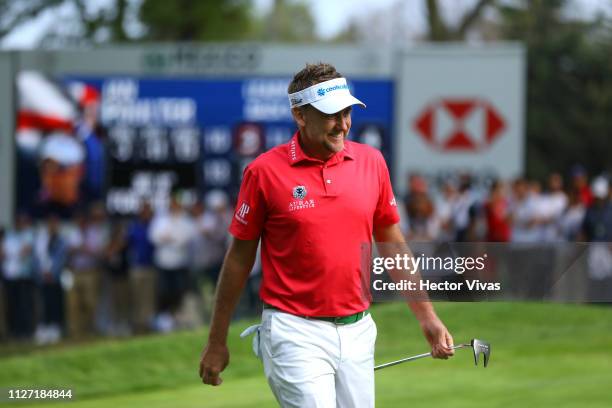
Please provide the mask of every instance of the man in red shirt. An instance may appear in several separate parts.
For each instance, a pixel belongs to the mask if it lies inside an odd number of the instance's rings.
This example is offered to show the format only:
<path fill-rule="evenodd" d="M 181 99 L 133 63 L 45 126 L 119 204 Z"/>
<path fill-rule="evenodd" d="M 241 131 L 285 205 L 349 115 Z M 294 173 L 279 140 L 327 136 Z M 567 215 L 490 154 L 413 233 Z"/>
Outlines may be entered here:
<path fill-rule="evenodd" d="M 205 384 L 220 385 L 222 381 L 219 375 L 229 363 L 229 354 L 226 343 L 231 316 L 252 267 L 260 239 L 263 276 L 260 295 L 265 305 L 259 335 L 260 346 L 258 352 L 264 364 L 264 371 L 273 392 L 281 406 L 374 406 L 374 347 L 376 327 L 369 313 L 369 277 L 363 275 L 361 265 L 363 248 L 372 242 L 403 244 L 404 240 L 398 225 L 399 219 L 386 165 L 380 152 L 368 146 L 346 140 L 350 129 L 352 104 L 365 105 L 350 94 L 346 81 L 330 64 L 307 65 L 295 75 L 288 88 L 291 110 L 298 129 L 290 142 L 262 154 L 245 169 L 235 214 L 230 230 L 234 238 L 221 271 L 209 337 L 200 362 L 200 375 Z M 410 307 L 418 320 L 436 358 L 447 358 L 453 354 L 451 335 L 427 301 L 411 301 Z"/>

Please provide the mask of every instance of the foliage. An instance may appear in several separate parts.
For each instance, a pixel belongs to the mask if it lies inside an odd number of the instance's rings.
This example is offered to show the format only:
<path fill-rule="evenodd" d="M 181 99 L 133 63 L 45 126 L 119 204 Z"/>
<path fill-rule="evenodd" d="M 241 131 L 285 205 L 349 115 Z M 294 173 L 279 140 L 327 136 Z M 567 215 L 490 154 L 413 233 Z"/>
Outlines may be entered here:
<path fill-rule="evenodd" d="M 31 20 L 38 17 L 43 12 L 51 8 L 54 8 L 63 3 L 63 0 L 22 0 L 18 2 L 10 0 L 0 0 L 0 39 L 7 35 L 18 26 Z"/>
<path fill-rule="evenodd" d="M 501 29 L 504 38 L 525 42 L 527 49 L 527 109 L 526 113 L 527 159 L 527 175 L 542 179 L 549 171 L 569 169 L 573 164 L 582 163 L 593 173 L 612 169 L 610 158 L 612 154 L 612 123 L 609 119 L 612 110 L 612 38 L 609 22 L 601 17 L 589 22 L 574 20 L 562 15 L 567 1 L 559 0 L 517 1 L 516 4 L 501 6 Z"/>
<path fill-rule="evenodd" d="M 426 0 L 428 27 L 428 31 L 426 39 L 432 41 L 452 41 L 465 40 L 468 32 L 477 22 L 486 8 L 496 1 L 493 0 L 478 0 L 472 7 L 465 11 L 458 24 L 454 27 L 443 20 L 438 0 Z"/>
<path fill-rule="evenodd" d="M 250 2 L 245 0 L 235 0 L 231 1 L 217 0 L 202 1 L 196 0 L 176 0 L 172 1 L 160 0 L 144 0 L 140 10 L 140 20 L 146 28 L 144 39 L 163 41 L 210 41 L 247 39 L 251 36 L 252 20 L 250 16 L 251 10 Z"/>
<path fill-rule="evenodd" d="M 254 14 L 252 0 L 214 0 L 210 1 L 188 0 L 179 0 L 171 2 L 163 0 L 144 0 L 140 10 L 140 21 L 145 27 L 145 34 L 142 40 L 165 41 L 236 41 L 240 40 L 257 41 L 307 42 L 315 40 L 315 26 L 313 18 L 307 5 L 300 1 L 275 0 L 268 14 L 259 17 Z"/>
<path fill-rule="evenodd" d="M 299 0 L 275 0 L 269 12 L 264 15 L 256 15 L 252 0 L 178 0 L 174 1 L 156 0 L 111 0 L 104 2 L 93 2 L 86 0 L 22 0 L 18 1 L 0 0 L 0 40 L 21 25 L 50 14 L 56 23 L 48 27 L 39 45 L 43 47 L 56 47 L 137 41 L 181 41 L 185 42 L 208 41 L 259 41 L 310 42 L 316 40 L 314 20 L 306 3 Z"/>

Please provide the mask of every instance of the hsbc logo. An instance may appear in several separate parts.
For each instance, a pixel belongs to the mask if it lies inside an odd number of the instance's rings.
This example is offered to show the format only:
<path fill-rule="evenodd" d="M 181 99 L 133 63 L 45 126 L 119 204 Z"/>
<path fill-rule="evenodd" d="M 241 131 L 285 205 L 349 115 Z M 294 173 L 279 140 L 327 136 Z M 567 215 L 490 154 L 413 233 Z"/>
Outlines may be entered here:
<path fill-rule="evenodd" d="M 434 102 L 425 107 L 413 122 L 413 127 L 421 138 L 435 149 L 450 152 L 474 152 L 486 149 L 502 136 L 506 126 L 504 119 L 492 104 L 484 100 L 475 98 L 445 98 Z"/>
<path fill-rule="evenodd" d="M 247 204 L 243 202 L 236 212 L 235 214 L 235 218 L 240 222 L 244 224 L 247 224 L 246 217 L 250 210 L 250 208 Z"/>

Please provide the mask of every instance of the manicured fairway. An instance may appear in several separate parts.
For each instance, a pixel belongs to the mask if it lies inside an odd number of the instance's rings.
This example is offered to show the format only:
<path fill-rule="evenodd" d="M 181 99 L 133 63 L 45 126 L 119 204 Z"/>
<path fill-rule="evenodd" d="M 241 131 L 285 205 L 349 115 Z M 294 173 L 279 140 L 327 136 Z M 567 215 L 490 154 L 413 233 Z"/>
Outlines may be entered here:
<path fill-rule="evenodd" d="M 568 305 L 503 303 L 437 303 L 436 308 L 459 343 L 478 336 L 492 343 L 492 356 L 489 368 L 475 367 L 469 350 L 461 350 L 449 361 L 423 359 L 377 372 L 377 407 L 384 407 L 611 407 L 612 397 L 612 307 Z M 78 399 L 68 406 L 76 408 L 95 407 L 263 407 L 276 405 L 264 379 L 259 361 L 250 354 L 250 343 L 238 339 L 238 333 L 251 322 L 245 321 L 234 324 L 230 335 L 232 359 L 221 387 L 206 387 L 200 384 L 197 374 L 198 362 L 205 331 L 191 332 L 81 345 L 71 345 L 31 351 L 24 355 L 0 356 L 0 387 L 21 386 L 72 387 Z M 378 324 L 377 363 L 427 351 L 427 346 L 406 306 L 394 304 L 374 306 L 373 314 Z M 19 403 L 7 405 L 27 407 L 36 405 Z M 61 405 L 45 403 L 37 405 L 50 407 Z"/>

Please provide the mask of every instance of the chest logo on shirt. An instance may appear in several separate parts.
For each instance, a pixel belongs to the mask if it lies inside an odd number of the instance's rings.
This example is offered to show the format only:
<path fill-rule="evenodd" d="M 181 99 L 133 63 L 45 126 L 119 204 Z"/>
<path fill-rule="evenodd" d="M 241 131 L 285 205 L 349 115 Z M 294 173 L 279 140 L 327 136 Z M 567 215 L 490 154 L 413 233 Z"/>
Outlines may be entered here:
<path fill-rule="evenodd" d="M 297 199 L 302 200 L 306 197 L 307 193 L 307 190 L 305 186 L 300 186 L 302 185 L 298 186 L 295 186 L 293 189 L 293 198 Z"/>
<path fill-rule="evenodd" d="M 308 200 L 295 200 L 289 203 L 289 210 L 290 212 L 311 208 L 315 208 L 315 201 L 314 199 L 310 199 Z"/>
<path fill-rule="evenodd" d="M 294 200 L 289 203 L 289 211 L 291 212 L 315 207 L 315 199 L 305 199 L 307 194 L 307 188 L 302 185 L 298 185 L 293 188 L 292 193 Z"/>

